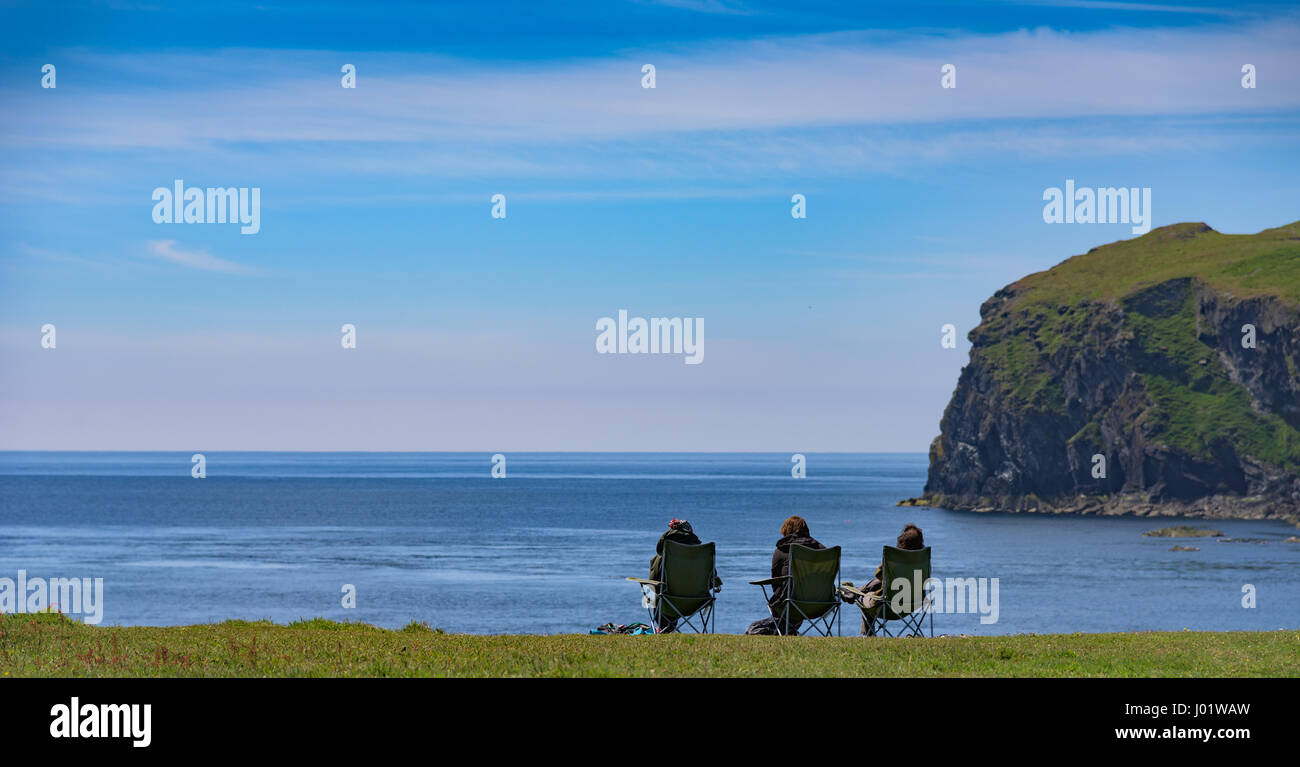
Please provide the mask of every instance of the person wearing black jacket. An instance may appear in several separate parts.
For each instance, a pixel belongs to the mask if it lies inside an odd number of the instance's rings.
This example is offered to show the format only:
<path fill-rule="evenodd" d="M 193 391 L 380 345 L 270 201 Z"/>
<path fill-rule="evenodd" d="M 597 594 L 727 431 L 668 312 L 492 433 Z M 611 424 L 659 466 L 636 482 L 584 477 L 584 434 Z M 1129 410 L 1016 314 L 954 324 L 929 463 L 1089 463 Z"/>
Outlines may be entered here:
<path fill-rule="evenodd" d="M 669 523 L 668 530 L 663 533 L 656 544 L 656 552 L 651 561 L 649 576 L 650 580 L 661 581 L 664 543 L 669 540 L 679 544 L 692 545 L 699 545 L 701 542 L 688 521 L 674 518 Z M 660 618 L 659 633 L 666 633 L 675 630 L 677 619 Z M 715 573 L 714 579 L 716 588 L 721 588 L 722 582 Z"/>
<path fill-rule="evenodd" d="M 786 519 L 781 528 L 782 537 L 778 540 L 772 557 L 771 570 L 771 578 L 784 578 L 789 575 L 790 545 L 800 545 L 814 549 L 822 549 L 826 547 L 811 536 L 807 523 L 802 517 L 795 515 Z M 785 600 L 788 590 L 788 580 L 782 580 L 774 584 L 772 593 L 768 600 L 769 610 L 774 614 L 780 607 L 780 603 Z M 746 634 L 777 634 L 777 622 L 773 616 L 755 622 L 746 630 Z M 792 617 L 789 622 L 789 634 L 796 634 L 803 620 Z"/>

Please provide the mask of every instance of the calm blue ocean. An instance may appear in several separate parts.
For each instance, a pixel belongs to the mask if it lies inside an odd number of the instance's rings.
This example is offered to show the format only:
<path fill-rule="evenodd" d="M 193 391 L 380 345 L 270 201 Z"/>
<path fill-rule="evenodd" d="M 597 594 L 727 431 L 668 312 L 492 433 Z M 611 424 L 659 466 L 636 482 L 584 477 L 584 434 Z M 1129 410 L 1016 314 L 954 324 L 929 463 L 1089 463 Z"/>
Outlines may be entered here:
<path fill-rule="evenodd" d="M 637 587 L 623 577 L 645 576 L 655 541 L 672 516 L 688 518 L 703 539 L 717 542 L 723 587 L 716 613 L 718 630 L 735 633 L 767 613 L 760 592 L 746 581 L 767 576 L 772 548 L 786 515 L 802 514 L 822 543 L 844 547 L 844 578 L 864 583 L 905 522 L 918 523 L 933 549 L 935 577 L 999 578 L 999 622 L 984 626 L 974 614 L 936 615 L 935 632 L 979 634 L 1198 629 L 1271 629 L 1300 627 L 1300 544 L 1282 542 L 1299 531 L 1285 524 L 1246 521 L 1192 522 L 1263 542 L 1177 541 L 1201 548 L 1197 552 L 1169 552 L 1172 540 L 1141 537 L 1141 532 L 1180 520 L 963 513 L 895 507 L 897 499 L 920 494 L 927 460 L 922 454 L 808 454 L 806 479 L 791 479 L 789 454 L 507 454 L 507 478 L 491 479 L 489 453 L 207 453 L 207 478 L 192 479 L 190 453 L 0 452 L 0 577 L 103 577 L 105 625 L 171 625 L 245 618 L 282 622 L 317 616 L 397 627 L 416 620 L 459 633 L 584 632 L 600 623 L 644 620 Z M 357 607 L 342 608 L 342 584 L 356 585 Z M 1243 585 L 1255 586 L 1257 607 L 1242 607 Z M 856 616 L 845 624 L 846 633 L 856 633 Z"/>

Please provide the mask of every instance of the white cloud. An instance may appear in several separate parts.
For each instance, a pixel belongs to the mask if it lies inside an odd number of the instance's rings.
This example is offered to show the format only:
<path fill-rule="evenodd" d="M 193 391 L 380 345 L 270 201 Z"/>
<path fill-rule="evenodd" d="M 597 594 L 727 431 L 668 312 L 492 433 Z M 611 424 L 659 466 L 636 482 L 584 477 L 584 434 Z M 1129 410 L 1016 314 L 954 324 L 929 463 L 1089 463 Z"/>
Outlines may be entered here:
<path fill-rule="evenodd" d="M 1141 116 L 1252 112 L 1300 109 L 1300 23 L 1290 17 L 1234 26 L 1109 30 L 1076 34 L 1041 29 L 1000 34 L 842 33 L 723 43 L 700 43 L 683 49 L 631 51 L 626 57 L 548 63 L 484 64 L 417 55 L 238 50 L 204 54 L 96 55 L 92 63 L 108 78 L 73 102 L 56 102 L 27 88 L 3 94 L 12 107 L 0 119 L 0 141 L 7 145 L 42 143 L 88 147 L 217 147 L 234 143 L 367 142 L 491 146 L 569 141 L 612 141 L 714 132 L 1112 115 Z M 346 91 L 337 85 L 338 61 L 358 61 L 358 88 Z M 944 62 L 958 65 L 958 88 L 939 88 L 939 68 Z M 1254 63 L 1260 74 L 1257 90 L 1240 88 L 1241 64 Z M 647 61 L 657 65 L 658 88 L 640 88 L 640 66 Z M 171 82 L 169 72 L 188 72 L 193 79 L 183 85 Z"/>
<path fill-rule="evenodd" d="M 182 168 L 213 183 L 280 187 L 287 205 L 417 203 L 481 198 L 483 178 L 519 180 L 515 193 L 539 199 L 724 197 L 782 186 L 793 175 L 909 174 L 965 162 L 1124 157 L 1176 152 L 1197 153 L 1279 142 L 1294 148 L 1300 114 L 1300 14 L 1261 21 L 1158 29 L 1111 29 L 1079 34 L 1041 29 L 989 35 L 957 32 L 854 32 L 724 42 L 710 41 L 610 57 L 542 62 L 476 62 L 433 55 L 248 49 L 130 55 L 72 50 L 61 55 L 94 78 L 71 100 L 25 88 L 0 91 L 0 205 L 33 200 L 133 205 L 140 187 L 152 188 Z M 341 61 L 358 64 L 358 88 L 345 91 L 336 79 Z M 939 66 L 958 65 L 958 89 L 939 88 Z M 657 65 L 658 89 L 640 88 L 640 66 Z M 1240 88 L 1241 64 L 1256 65 L 1259 88 Z"/>
<path fill-rule="evenodd" d="M 735 0 L 642 0 L 648 4 L 659 5 L 677 9 L 709 14 L 740 15 L 747 15 L 755 13 L 752 9 L 746 8 L 744 4 Z"/>
<path fill-rule="evenodd" d="M 1077 8 L 1094 10 L 1172 13 L 1220 16 L 1228 16 L 1243 15 L 1241 10 L 1216 7 L 1190 5 L 1177 5 L 1099 0 L 1009 0 L 1011 4 Z"/>
<path fill-rule="evenodd" d="M 182 250 L 177 248 L 175 240 L 148 241 L 149 251 L 154 255 L 169 262 L 200 270 L 232 274 L 252 274 L 254 270 L 243 265 L 212 256 L 201 250 Z"/>

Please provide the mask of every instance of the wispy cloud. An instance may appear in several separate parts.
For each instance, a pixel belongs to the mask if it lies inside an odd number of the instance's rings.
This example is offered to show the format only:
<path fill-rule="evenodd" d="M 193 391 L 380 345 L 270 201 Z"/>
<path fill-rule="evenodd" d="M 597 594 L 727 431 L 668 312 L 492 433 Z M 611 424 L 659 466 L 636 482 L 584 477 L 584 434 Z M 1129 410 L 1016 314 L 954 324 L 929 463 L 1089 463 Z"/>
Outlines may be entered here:
<path fill-rule="evenodd" d="M 1220 16 L 1225 17 L 1243 15 L 1242 10 L 1217 7 L 1130 2 L 1123 2 L 1111 0 L 1009 0 L 1010 4 L 1078 8 L 1095 10 L 1168 13 Z"/>
<path fill-rule="evenodd" d="M 218 184 L 232 184 L 230 173 L 295 192 L 279 196 L 282 205 L 350 204 L 480 198 L 482 178 L 518 180 L 515 191 L 538 199 L 719 196 L 784 184 L 791 175 L 877 173 L 900 176 L 969 161 L 1115 157 L 1214 150 L 1229 144 L 1295 143 L 1300 126 L 1300 14 L 1240 23 L 1073 33 L 1044 29 L 1000 33 L 865 31 L 681 44 L 586 59 L 481 62 L 421 54 L 265 50 L 165 51 L 129 55 L 72 49 L 61 56 L 93 80 L 64 96 L 25 87 L 0 92 L 0 204 L 35 199 L 130 205 L 179 167 Z M 358 88 L 339 88 L 340 61 L 358 64 Z M 958 88 L 941 89 L 939 68 L 946 62 L 958 65 Z M 1259 88 L 1242 89 L 1239 70 L 1244 62 L 1257 66 Z M 658 88 L 640 88 L 640 66 L 656 64 Z"/>
<path fill-rule="evenodd" d="M 707 14 L 743 15 L 749 15 L 757 12 L 737 0 L 640 0 L 643 4 L 663 6 L 678 9 Z"/>
<path fill-rule="evenodd" d="M 252 268 L 233 262 L 212 256 L 202 250 L 184 250 L 177 248 L 175 240 L 148 241 L 148 249 L 151 254 L 166 261 L 198 270 L 243 275 L 255 273 Z"/>
<path fill-rule="evenodd" d="M 438 146 L 623 140 L 723 131 L 764 131 L 800 128 L 1118 115 L 1148 116 L 1300 109 L 1300 23 L 1291 16 L 1233 27 L 1109 30 L 1080 34 L 1038 30 L 998 34 L 842 33 L 707 44 L 674 50 L 640 51 L 615 59 L 485 65 L 417 55 L 381 54 L 361 60 L 356 90 L 338 88 L 338 62 L 355 58 L 355 54 L 244 50 L 197 54 L 100 56 L 91 64 L 99 73 L 132 72 L 61 103 L 28 88 L 2 94 L 11 106 L 0 119 L 0 142 L 9 146 L 33 143 L 106 149 L 130 147 L 212 148 L 240 143 L 430 143 Z M 166 99 L 143 73 L 192 72 L 181 89 L 166 83 Z M 946 62 L 958 65 L 958 88 L 939 88 L 939 67 Z M 1260 72 L 1259 89 L 1240 88 L 1241 64 L 1253 63 Z M 639 87 L 641 63 L 656 63 L 658 88 Z"/>

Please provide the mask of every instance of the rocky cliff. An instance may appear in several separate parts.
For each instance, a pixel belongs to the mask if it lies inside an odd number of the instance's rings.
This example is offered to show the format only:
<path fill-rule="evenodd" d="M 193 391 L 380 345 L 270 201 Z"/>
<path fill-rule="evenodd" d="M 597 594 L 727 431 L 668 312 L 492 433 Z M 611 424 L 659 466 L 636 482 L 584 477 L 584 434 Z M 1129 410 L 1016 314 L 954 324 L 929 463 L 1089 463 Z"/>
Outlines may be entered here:
<path fill-rule="evenodd" d="M 923 498 L 904 501 L 956 509 L 1300 519 L 1300 226 L 1299 222 L 1253 235 L 1223 235 L 1200 223 L 1166 226 L 1141 237 L 1101 247 L 1001 289 L 981 307 L 981 323 L 969 336 L 973 346 L 930 450 L 930 466 Z"/>

